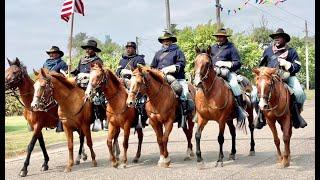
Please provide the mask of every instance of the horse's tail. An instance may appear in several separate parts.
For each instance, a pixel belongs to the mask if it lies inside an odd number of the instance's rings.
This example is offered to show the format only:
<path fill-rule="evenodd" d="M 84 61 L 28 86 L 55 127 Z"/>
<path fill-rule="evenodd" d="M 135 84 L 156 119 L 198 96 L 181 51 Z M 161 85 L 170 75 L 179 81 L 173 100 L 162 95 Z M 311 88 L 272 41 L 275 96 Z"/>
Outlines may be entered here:
<path fill-rule="evenodd" d="M 247 136 L 246 122 L 246 118 L 244 118 L 240 121 L 237 121 L 237 126 L 239 130 L 242 130 Z"/>

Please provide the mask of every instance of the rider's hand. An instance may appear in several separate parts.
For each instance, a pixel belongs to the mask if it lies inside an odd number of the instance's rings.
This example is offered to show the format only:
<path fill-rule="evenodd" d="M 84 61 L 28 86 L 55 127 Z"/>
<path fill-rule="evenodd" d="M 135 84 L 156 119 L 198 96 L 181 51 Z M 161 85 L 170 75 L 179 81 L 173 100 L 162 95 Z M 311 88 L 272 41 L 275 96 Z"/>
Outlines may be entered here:
<path fill-rule="evenodd" d="M 231 68 L 232 66 L 232 62 L 230 61 L 217 61 L 215 64 L 215 66 L 220 67 L 224 67 Z"/>
<path fill-rule="evenodd" d="M 291 66 L 291 62 L 288 61 L 282 58 L 278 58 L 278 60 L 280 64 L 278 65 L 282 66 L 287 70 L 289 70 Z"/>
<path fill-rule="evenodd" d="M 175 73 L 177 69 L 175 65 L 171 65 L 171 66 L 166 67 L 160 70 L 165 74 L 172 73 Z"/>
<path fill-rule="evenodd" d="M 120 74 L 121 76 L 126 75 L 132 75 L 132 71 L 127 69 L 122 69 L 120 72 Z"/>

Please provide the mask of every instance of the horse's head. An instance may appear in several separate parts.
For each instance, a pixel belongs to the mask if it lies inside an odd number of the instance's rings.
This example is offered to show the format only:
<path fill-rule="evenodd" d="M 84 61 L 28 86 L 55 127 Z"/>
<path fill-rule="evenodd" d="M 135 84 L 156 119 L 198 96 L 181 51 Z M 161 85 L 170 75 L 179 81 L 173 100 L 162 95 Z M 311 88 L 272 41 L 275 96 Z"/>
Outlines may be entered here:
<path fill-rule="evenodd" d="M 89 82 L 86 89 L 85 94 L 86 97 L 90 97 L 91 98 L 94 93 L 94 92 L 96 89 L 101 87 L 101 85 L 106 84 L 107 78 L 106 74 L 101 64 L 97 63 L 93 63 L 95 64 L 91 64 L 90 75 Z"/>
<path fill-rule="evenodd" d="M 20 85 L 22 84 L 24 77 L 27 73 L 25 65 L 24 67 L 23 65 L 17 57 L 15 60 L 11 61 L 8 58 L 7 60 L 10 66 L 5 72 L 5 90 L 11 89 L 15 89 Z"/>
<path fill-rule="evenodd" d="M 269 100 L 270 102 L 271 94 L 275 85 L 274 81 L 274 77 L 277 76 L 277 69 L 275 68 L 262 67 L 260 68 L 254 68 L 253 71 L 255 75 L 255 80 L 257 85 L 257 89 L 259 100 L 259 106 L 261 110 L 267 109 L 268 105 Z"/>
<path fill-rule="evenodd" d="M 53 98 L 53 85 L 51 81 L 51 76 L 49 75 L 49 71 L 46 69 L 42 68 L 41 67 L 40 72 L 34 72 L 36 76 L 36 80 L 37 79 L 34 85 L 34 90 L 35 90 L 33 98 L 31 105 L 32 110 L 37 111 L 46 111 L 46 108 L 54 101 Z"/>
<path fill-rule="evenodd" d="M 209 45 L 207 49 L 202 49 L 200 50 L 197 46 L 196 49 L 195 48 L 197 54 L 195 60 L 195 68 L 194 66 L 195 71 L 195 75 L 194 80 L 193 82 L 196 87 L 201 87 L 202 85 L 203 80 L 205 80 L 209 77 L 208 76 L 210 69 L 213 69 L 213 67 L 210 54 L 211 54 L 211 48 Z"/>
<path fill-rule="evenodd" d="M 140 93 L 145 94 L 146 82 L 147 81 L 146 79 L 148 72 L 149 74 L 150 68 L 138 64 L 138 66 L 133 72 L 132 76 L 130 80 L 130 88 L 127 100 L 127 104 L 129 107 L 133 107 L 135 104 L 136 98 L 139 92 Z"/>

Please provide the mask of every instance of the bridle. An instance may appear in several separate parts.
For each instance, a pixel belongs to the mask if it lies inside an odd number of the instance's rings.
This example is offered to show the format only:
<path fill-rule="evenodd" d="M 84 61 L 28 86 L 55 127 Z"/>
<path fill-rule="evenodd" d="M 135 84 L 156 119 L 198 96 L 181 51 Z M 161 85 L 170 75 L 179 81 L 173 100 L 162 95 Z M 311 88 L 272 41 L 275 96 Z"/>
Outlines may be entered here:
<path fill-rule="evenodd" d="M 41 91 L 39 92 L 35 92 L 36 94 L 34 95 L 38 100 L 39 101 L 37 109 L 47 112 L 51 109 L 57 105 L 57 103 L 54 99 L 53 96 L 53 92 L 54 88 L 50 78 L 46 77 L 42 77 L 42 79 L 46 81 L 45 86 L 41 86 Z"/>
<path fill-rule="evenodd" d="M 209 64 L 207 66 L 207 70 L 205 71 L 206 73 L 205 72 L 204 77 L 200 72 L 200 71 L 195 73 L 196 76 L 198 74 L 200 78 L 200 82 L 202 82 L 206 80 L 207 79 L 211 68 L 213 68 L 213 65 L 212 64 L 210 55 L 209 55 L 206 53 L 201 53 L 201 55 L 206 55 L 210 60 L 209 59 Z M 204 91 L 209 92 L 212 88 L 217 78 L 217 77 L 216 75 L 214 79 L 211 83 L 210 87 L 206 90 L 204 88 Z M 203 87 L 202 88 L 203 90 Z"/>

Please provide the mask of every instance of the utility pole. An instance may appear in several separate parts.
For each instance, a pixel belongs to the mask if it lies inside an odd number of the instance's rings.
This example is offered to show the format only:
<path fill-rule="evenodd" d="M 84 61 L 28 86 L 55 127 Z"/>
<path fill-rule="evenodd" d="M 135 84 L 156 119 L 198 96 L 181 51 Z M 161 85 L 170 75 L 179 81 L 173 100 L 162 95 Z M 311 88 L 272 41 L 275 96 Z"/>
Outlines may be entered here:
<path fill-rule="evenodd" d="M 309 57 L 308 46 L 308 31 L 307 26 L 307 22 L 305 19 L 305 34 L 306 32 L 305 40 L 305 44 L 306 48 L 305 48 L 306 64 L 306 87 L 308 91 L 309 89 L 309 59 L 308 55 Z"/>
<path fill-rule="evenodd" d="M 167 28 L 167 32 L 171 33 L 171 28 L 170 15 L 169 0 L 165 0 L 166 12 L 166 20 Z"/>
<path fill-rule="evenodd" d="M 140 54 L 138 52 L 138 37 L 136 35 L 136 54 Z"/>
<path fill-rule="evenodd" d="M 216 0 L 216 20 L 218 27 L 219 30 L 221 28 L 221 24 L 220 13 L 221 9 L 220 0 Z"/>

